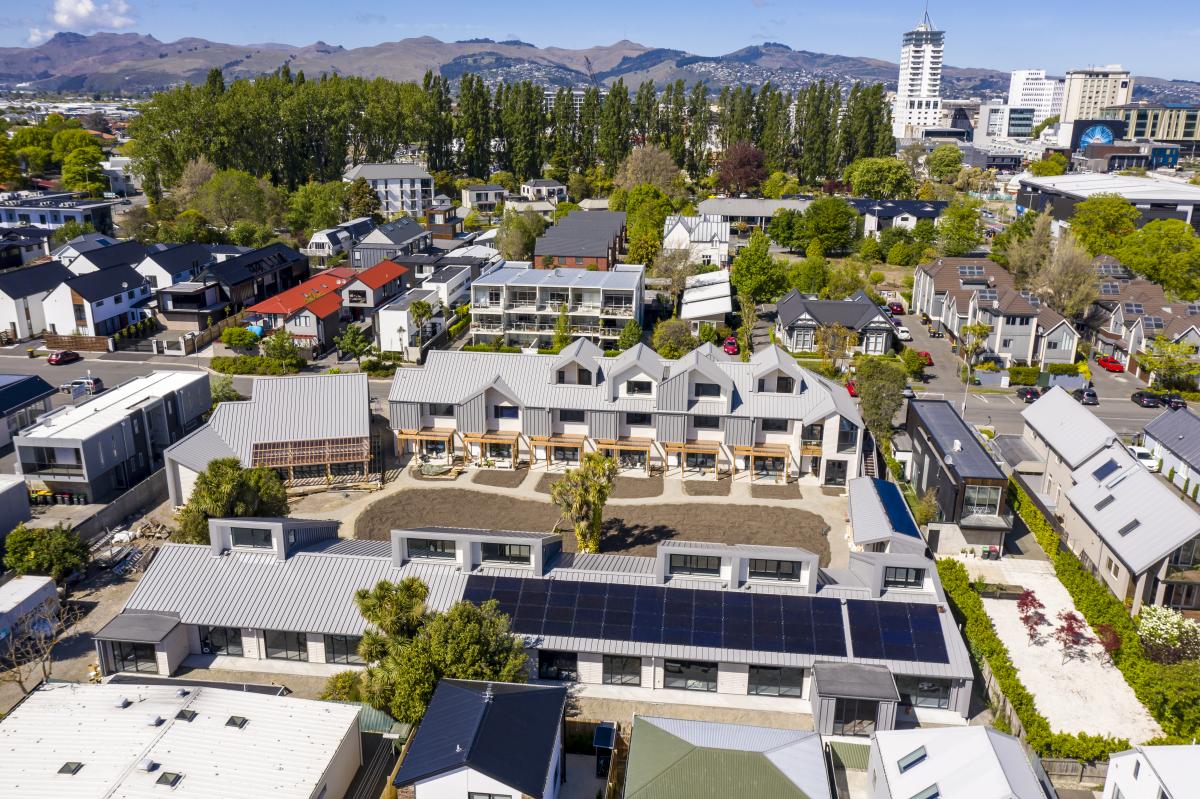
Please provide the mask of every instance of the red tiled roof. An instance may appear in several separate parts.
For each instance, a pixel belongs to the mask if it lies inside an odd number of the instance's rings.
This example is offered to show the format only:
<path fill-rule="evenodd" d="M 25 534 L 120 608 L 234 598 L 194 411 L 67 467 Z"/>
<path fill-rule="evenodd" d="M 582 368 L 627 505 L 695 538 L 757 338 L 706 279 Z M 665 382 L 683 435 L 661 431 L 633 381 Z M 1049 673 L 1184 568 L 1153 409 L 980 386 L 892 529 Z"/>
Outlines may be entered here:
<path fill-rule="evenodd" d="M 252 313 L 289 316 L 306 307 L 311 308 L 321 319 L 330 314 L 329 308 L 341 308 L 341 299 L 338 291 L 355 276 L 356 270 L 344 267 L 326 270 L 296 286 L 248 308 Z"/>
<path fill-rule="evenodd" d="M 369 268 L 357 273 L 355 279 L 372 289 L 377 289 L 408 272 L 408 268 L 390 260 L 384 260 Z"/>

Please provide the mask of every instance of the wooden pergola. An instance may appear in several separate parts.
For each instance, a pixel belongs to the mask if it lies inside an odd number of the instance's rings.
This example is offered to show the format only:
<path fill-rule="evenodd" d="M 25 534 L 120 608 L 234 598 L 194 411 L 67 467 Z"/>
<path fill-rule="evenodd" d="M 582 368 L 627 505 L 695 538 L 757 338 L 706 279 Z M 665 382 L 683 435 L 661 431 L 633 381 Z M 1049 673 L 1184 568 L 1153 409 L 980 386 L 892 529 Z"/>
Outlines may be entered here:
<path fill-rule="evenodd" d="M 352 463 L 361 463 L 363 479 L 369 479 L 370 445 L 368 437 L 325 439 L 254 443 L 251 454 L 251 466 L 287 470 L 289 482 L 295 481 L 295 467 L 325 466 L 326 478 L 332 478 L 331 466 L 335 464 Z"/>
<path fill-rule="evenodd" d="M 480 460 L 487 458 L 485 447 L 490 444 L 503 444 L 511 447 L 510 469 L 515 469 L 520 451 L 520 431 L 500 431 L 494 430 L 481 433 L 466 433 L 461 436 L 466 444 L 475 443 L 480 445 Z"/>
<path fill-rule="evenodd" d="M 415 430 L 400 430 L 396 432 L 397 442 L 413 442 L 417 444 L 427 441 L 443 442 L 446 446 L 446 456 L 449 458 L 453 456 L 455 431 L 451 429 L 439 428 L 422 428 Z"/>
<path fill-rule="evenodd" d="M 678 452 L 680 457 L 680 478 L 686 473 L 686 454 L 709 454 L 714 455 L 714 480 L 719 480 L 721 447 L 718 441 L 691 441 L 689 442 L 664 442 L 662 446 L 666 453 Z"/>
<path fill-rule="evenodd" d="M 749 466 L 750 477 L 752 481 L 755 473 L 755 461 L 759 458 L 782 458 L 785 463 L 785 477 L 792 463 L 792 455 L 790 447 L 784 444 L 758 444 L 747 446 L 735 446 L 731 448 L 735 457 L 733 472 L 736 477 L 738 471 L 736 457 L 741 456 L 748 456 L 750 461 Z"/>
<path fill-rule="evenodd" d="M 548 436 L 530 436 L 531 450 L 531 461 L 536 463 L 536 446 L 543 446 L 546 450 L 546 466 L 549 467 L 555 463 L 551 448 L 558 447 L 578 449 L 581 460 L 587 439 L 582 435 L 574 435 L 557 434 Z"/>
<path fill-rule="evenodd" d="M 644 453 L 645 458 L 645 474 L 650 474 L 652 456 L 654 447 L 653 439 L 642 437 L 626 437 L 611 440 L 603 439 L 595 441 L 597 450 L 603 452 L 607 450 L 612 450 L 614 454 L 624 451 Z"/>

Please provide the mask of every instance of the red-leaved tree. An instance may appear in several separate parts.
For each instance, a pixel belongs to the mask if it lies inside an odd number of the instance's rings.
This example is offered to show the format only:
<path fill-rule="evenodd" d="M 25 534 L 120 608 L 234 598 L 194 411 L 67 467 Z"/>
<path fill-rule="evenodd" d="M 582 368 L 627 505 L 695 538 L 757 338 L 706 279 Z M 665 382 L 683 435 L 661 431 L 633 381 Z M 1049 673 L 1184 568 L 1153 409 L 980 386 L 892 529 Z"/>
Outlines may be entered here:
<path fill-rule="evenodd" d="M 1045 606 L 1037 597 L 1033 589 L 1027 589 L 1021 593 L 1017 603 L 1020 618 L 1027 631 L 1031 643 L 1039 643 L 1041 636 L 1039 628 L 1047 622 L 1044 612 Z"/>
<path fill-rule="evenodd" d="M 1083 656 L 1082 647 L 1091 640 L 1088 634 L 1086 622 L 1075 611 L 1062 611 L 1057 615 L 1060 622 L 1053 636 L 1062 648 L 1064 663 L 1071 658 Z"/>
<path fill-rule="evenodd" d="M 764 153 L 758 147 L 747 142 L 738 142 L 731 145 L 726 151 L 719 166 L 718 179 L 720 186 L 732 194 L 751 191 L 757 188 L 767 176 Z"/>
<path fill-rule="evenodd" d="M 1099 624 L 1095 629 L 1098 641 L 1110 657 L 1121 648 L 1122 642 L 1120 636 L 1112 626 L 1105 624 Z"/>

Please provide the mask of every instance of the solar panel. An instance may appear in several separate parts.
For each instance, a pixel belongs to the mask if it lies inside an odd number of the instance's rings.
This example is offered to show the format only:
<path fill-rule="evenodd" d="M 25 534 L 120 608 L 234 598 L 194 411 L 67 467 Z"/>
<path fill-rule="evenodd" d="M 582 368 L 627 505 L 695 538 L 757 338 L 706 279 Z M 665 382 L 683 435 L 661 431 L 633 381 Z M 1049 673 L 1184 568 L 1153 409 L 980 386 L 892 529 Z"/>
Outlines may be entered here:
<path fill-rule="evenodd" d="M 932 605 L 847 600 L 847 605 L 854 656 L 864 658 L 948 663 L 948 656 L 936 607 Z"/>
<path fill-rule="evenodd" d="M 1141 315 L 1145 313 L 1143 303 L 1128 302 L 1123 305 L 1125 313 L 1132 315 Z"/>
<path fill-rule="evenodd" d="M 994 289 L 980 289 L 978 293 L 980 301 L 989 302 L 994 301 L 998 299 L 998 292 Z"/>
<path fill-rule="evenodd" d="M 984 269 L 982 264 L 966 264 L 958 268 L 958 273 L 960 277 L 978 277 L 984 275 Z"/>
<path fill-rule="evenodd" d="M 1200 315 L 1200 304 L 1191 303 L 1186 305 L 1186 314 L 1190 316 Z"/>
<path fill-rule="evenodd" d="M 1165 328 L 1165 320 L 1159 316 L 1147 316 L 1143 318 L 1143 326 L 1148 329 L 1159 330 Z"/>
<path fill-rule="evenodd" d="M 1107 282 L 1100 285 L 1100 294 L 1103 296 L 1119 296 L 1121 289 L 1120 285 L 1116 283 Z"/>
<path fill-rule="evenodd" d="M 1101 481 L 1118 470 L 1119 466 L 1116 461 L 1110 458 L 1102 465 L 1093 471 L 1093 476 L 1097 481 Z"/>
<path fill-rule="evenodd" d="M 1036 308 L 1040 307 L 1041 303 L 1040 297 L 1028 291 L 1020 291 L 1019 294 L 1023 298 L 1032 306 Z"/>

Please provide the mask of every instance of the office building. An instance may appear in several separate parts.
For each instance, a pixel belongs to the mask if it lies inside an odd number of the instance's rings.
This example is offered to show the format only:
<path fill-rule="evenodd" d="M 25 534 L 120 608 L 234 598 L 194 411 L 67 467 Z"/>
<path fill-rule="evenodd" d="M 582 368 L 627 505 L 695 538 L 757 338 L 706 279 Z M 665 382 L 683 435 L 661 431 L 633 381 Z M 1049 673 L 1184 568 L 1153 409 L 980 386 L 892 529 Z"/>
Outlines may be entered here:
<path fill-rule="evenodd" d="M 1129 72 L 1118 65 L 1109 65 L 1069 71 L 1066 76 L 1058 139 L 1059 144 L 1064 146 L 1073 139 L 1076 127 L 1086 127 L 1086 122 L 1102 118 L 1103 110 L 1111 106 L 1127 104 L 1132 100 L 1133 81 Z"/>
<path fill-rule="evenodd" d="M 1126 135 L 1133 139 L 1146 139 L 1178 145 L 1183 157 L 1196 157 L 1200 151 L 1200 106 L 1195 103 L 1152 103 L 1142 102 L 1110 106 L 1101 113 L 1104 118 L 1123 120 L 1126 124 Z"/>
<path fill-rule="evenodd" d="M 934 29 L 927 11 L 922 21 L 912 30 L 905 33 L 902 42 L 899 75 L 893 111 L 893 134 L 895 138 L 920 138 L 924 129 L 938 127 L 941 114 L 941 80 L 945 33 Z"/>
<path fill-rule="evenodd" d="M 1057 77 L 1048 77 L 1043 69 L 1012 70 L 1007 101 L 1007 105 L 1020 108 L 1029 108 L 1033 110 L 1033 121 L 1035 125 L 1048 117 L 1061 113 L 1066 83 L 1066 79 Z"/>

